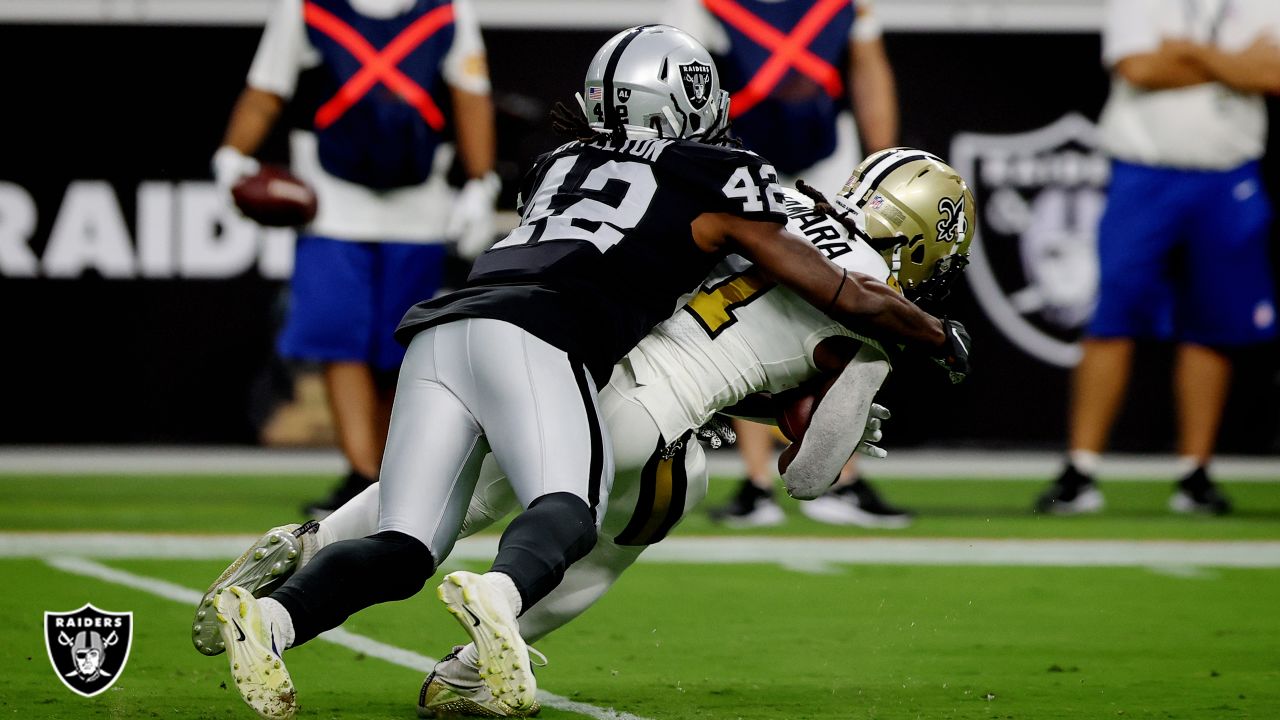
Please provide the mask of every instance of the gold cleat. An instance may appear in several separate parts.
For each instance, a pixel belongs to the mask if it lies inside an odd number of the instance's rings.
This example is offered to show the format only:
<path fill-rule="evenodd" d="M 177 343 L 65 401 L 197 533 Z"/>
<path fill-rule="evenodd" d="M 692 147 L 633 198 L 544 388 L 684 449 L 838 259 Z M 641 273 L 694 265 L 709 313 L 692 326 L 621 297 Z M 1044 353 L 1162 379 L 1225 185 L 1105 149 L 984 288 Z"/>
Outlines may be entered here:
<path fill-rule="evenodd" d="M 213 618 L 213 601 L 216 593 L 233 585 L 248 589 L 256 598 L 267 596 L 286 581 L 299 566 L 305 542 L 315 540 L 307 537 L 318 529 L 318 523 L 312 521 L 300 526 L 295 524 L 276 527 L 266 533 L 223 571 L 203 596 L 196 610 L 192 625 L 192 643 L 201 654 L 212 656 L 222 653 L 225 649 L 218 625 Z"/>
<path fill-rule="evenodd" d="M 524 711 L 516 710 L 506 703 L 495 699 L 474 668 L 463 663 L 457 656 L 462 647 L 457 645 L 452 652 L 441 659 L 423 682 L 417 701 L 417 715 L 422 718 L 469 718 L 476 717 L 499 718 L 519 718 L 536 716 L 540 711 L 540 705 L 535 701 L 532 707 Z"/>

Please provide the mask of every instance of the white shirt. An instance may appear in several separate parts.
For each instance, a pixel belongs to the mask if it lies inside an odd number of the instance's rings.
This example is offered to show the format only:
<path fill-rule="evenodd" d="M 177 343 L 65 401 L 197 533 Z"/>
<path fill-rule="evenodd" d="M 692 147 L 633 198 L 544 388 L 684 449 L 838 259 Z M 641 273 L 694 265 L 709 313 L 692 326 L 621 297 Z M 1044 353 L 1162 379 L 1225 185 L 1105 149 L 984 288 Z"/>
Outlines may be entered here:
<path fill-rule="evenodd" d="M 1262 95 L 1239 93 L 1218 82 L 1165 90 L 1145 90 L 1114 74 L 1111 92 L 1100 121 L 1103 146 L 1112 156 L 1130 162 L 1163 167 L 1215 170 L 1230 169 L 1262 156 L 1266 142 L 1266 111 Z M 1245 49 L 1263 32 L 1280 39 L 1280 0 L 1109 0 L 1103 34 L 1103 61 L 1110 67 L 1128 56 L 1156 51 L 1164 39 L 1182 39 L 1215 46 L 1230 53 Z"/>
<path fill-rule="evenodd" d="M 299 131 L 290 135 L 294 172 L 312 186 L 317 194 L 318 214 L 306 232 L 342 240 L 398 242 L 439 242 L 444 240 L 444 231 L 455 192 L 443 179 L 453 159 L 453 146 L 442 144 L 436 155 L 431 178 L 420 185 L 380 192 L 336 177 L 321 168 L 314 133 Z M 279 0 L 267 24 L 248 76 L 248 85 L 290 100 L 296 90 L 299 73 L 321 64 L 321 54 L 309 41 L 303 16 L 303 0 Z M 475 94 L 489 94 L 490 86 L 480 29 L 470 0 L 454 0 L 454 42 L 443 60 L 442 73 L 448 85 Z M 390 18 L 412 7 L 414 0 L 348 0 L 355 10 L 371 17 Z"/>
<path fill-rule="evenodd" d="M 749 278 L 738 287 L 749 300 L 715 294 L 715 289 L 752 268 L 749 262 L 732 255 L 719 265 L 686 306 L 704 315 L 701 321 L 684 307 L 650 332 L 626 357 L 639 388 L 632 397 L 648 411 L 666 439 L 673 440 L 688 429 L 699 427 L 709 419 L 712 409 L 733 405 L 756 391 L 780 392 L 794 387 L 819 373 L 812 352 L 823 339 L 836 335 L 858 338 L 878 347 L 875 342 L 854 333 L 784 287 L 761 284 Z M 805 238 L 826 238 L 815 244 L 839 266 L 886 282 L 891 270 L 881 255 L 861 241 L 851 239 L 841 224 L 827 217 L 806 227 L 799 222 L 813 208 L 813 200 L 786 188 L 789 231 Z M 716 328 L 715 338 L 706 327 Z"/>
<path fill-rule="evenodd" d="M 731 46 L 730 39 L 722 24 L 705 6 L 701 0 L 668 0 L 662 22 L 685 31 L 700 41 L 709 52 L 719 55 L 727 54 Z M 853 42 L 873 41 L 882 38 L 882 28 L 875 15 L 872 0 L 850 0 L 856 15 L 849 39 Z M 791 0 L 771 0 L 775 2 L 786 2 Z"/>

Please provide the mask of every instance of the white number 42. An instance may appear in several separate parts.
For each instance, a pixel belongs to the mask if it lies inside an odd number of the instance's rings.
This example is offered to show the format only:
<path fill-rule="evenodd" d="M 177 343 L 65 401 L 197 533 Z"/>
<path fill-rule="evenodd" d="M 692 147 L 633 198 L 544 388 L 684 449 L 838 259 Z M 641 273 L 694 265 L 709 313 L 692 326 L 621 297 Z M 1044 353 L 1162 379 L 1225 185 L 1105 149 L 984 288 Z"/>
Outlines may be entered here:
<path fill-rule="evenodd" d="M 741 166 L 734 171 L 722 189 L 723 194 L 727 197 L 741 200 L 745 212 L 783 211 L 783 199 L 776 172 L 772 165 L 764 164 L 757 168 L 759 177 L 754 177 L 750 166 Z"/>

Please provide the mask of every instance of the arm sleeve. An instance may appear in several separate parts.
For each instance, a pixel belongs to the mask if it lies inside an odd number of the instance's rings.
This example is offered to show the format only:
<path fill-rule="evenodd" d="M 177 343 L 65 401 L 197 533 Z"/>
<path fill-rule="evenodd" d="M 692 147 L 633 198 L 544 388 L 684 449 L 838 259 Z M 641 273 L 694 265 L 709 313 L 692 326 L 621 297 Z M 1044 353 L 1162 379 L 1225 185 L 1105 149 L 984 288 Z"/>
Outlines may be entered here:
<path fill-rule="evenodd" d="M 1156 51 L 1160 46 L 1161 38 L 1155 23 L 1155 15 L 1149 0 L 1108 0 L 1102 35 L 1103 64 L 1109 68 L 1128 56 Z"/>
<path fill-rule="evenodd" d="M 274 94 L 286 99 L 291 98 L 295 91 L 300 70 L 316 63 L 308 56 L 315 55 L 306 37 L 301 0 L 279 0 L 268 20 L 247 78 L 247 84 L 253 88 Z"/>
<path fill-rule="evenodd" d="M 455 31 L 453 43 L 443 62 L 442 72 L 445 79 L 450 85 L 460 90 L 480 95 L 488 95 L 491 89 L 484 44 L 475 10 L 470 0 L 454 0 L 454 21 Z"/>
<path fill-rule="evenodd" d="M 873 0 L 853 0 L 855 15 L 855 21 L 851 29 L 849 38 L 851 42 L 866 42 L 881 39 L 883 33 L 883 29 L 878 17 L 875 12 Z"/>
<path fill-rule="evenodd" d="M 889 365 L 878 352 L 863 349 L 846 367 L 815 409 L 798 451 L 783 476 L 788 493 L 798 499 L 813 499 L 824 493 L 836 481 L 842 468 L 856 450 L 867 422 L 872 402 L 881 385 L 889 373 Z"/>

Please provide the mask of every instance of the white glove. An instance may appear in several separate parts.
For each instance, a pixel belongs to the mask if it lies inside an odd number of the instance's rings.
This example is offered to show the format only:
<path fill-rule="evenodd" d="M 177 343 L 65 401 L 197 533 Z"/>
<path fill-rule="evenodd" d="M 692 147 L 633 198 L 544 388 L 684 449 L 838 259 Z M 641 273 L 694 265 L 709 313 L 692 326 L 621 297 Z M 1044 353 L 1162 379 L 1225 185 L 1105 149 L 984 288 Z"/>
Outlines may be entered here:
<path fill-rule="evenodd" d="M 887 451 L 873 444 L 882 440 L 881 423 L 891 417 L 890 411 L 885 407 L 873 402 L 869 411 L 867 423 L 856 449 L 857 453 L 876 458 L 883 458 L 887 456 Z"/>
<path fill-rule="evenodd" d="M 501 184 L 497 175 L 491 171 L 483 177 L 469 180 L 461 189 L 454 201 L 454 207 L 446 227 L 446 237 L 456 239 L 459 257 L 469 260 L 476 258 L 494 242 L 494 209 Z"/>
<path fill-rule="evenodd" d="M 230 203 L 230 192 L 232 188 L 240 179 L 257 173 L 261 166 L 256 159 L 245 155 L 233 147 L 224 145 L 217 150 L 212 159 L 211 163 L 215 184 L 222 196 Z"/>

